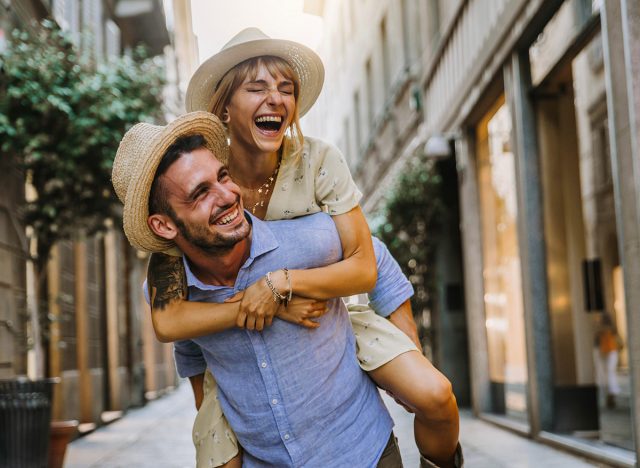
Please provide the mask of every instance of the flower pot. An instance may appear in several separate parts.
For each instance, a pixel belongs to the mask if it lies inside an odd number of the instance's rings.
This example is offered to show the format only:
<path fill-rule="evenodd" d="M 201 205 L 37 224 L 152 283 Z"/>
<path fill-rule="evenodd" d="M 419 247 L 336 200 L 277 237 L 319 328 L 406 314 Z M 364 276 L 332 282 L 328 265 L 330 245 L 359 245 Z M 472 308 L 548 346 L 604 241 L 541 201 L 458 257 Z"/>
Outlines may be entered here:
<path fill-rule="evenodd" d="M 48 464 L 48 468 L 63 468 L 64 460 L 67 446 L 72 439 L 76 435 L 79 422 L 76 420 L 69 420 L 67 421 L 55 421 L 51 422 L 50 431 L 50 443 Z"/>

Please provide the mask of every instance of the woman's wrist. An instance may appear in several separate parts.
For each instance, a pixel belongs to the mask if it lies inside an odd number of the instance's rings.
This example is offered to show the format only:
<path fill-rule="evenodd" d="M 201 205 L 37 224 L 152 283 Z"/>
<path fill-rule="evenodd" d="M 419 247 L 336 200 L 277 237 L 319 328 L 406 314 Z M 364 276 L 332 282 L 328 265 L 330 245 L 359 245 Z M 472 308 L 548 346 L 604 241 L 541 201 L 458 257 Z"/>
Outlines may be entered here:
<path fill-rule="evenodd" d="M 284 297 L 289 298 L 291 294 L 291 288 L 290 273 L 285 269 L 281 269 L 269 273 L 269 278 L 271 282 L 272 290 L 274 292 L 274 296 L 280 298 Z"/>

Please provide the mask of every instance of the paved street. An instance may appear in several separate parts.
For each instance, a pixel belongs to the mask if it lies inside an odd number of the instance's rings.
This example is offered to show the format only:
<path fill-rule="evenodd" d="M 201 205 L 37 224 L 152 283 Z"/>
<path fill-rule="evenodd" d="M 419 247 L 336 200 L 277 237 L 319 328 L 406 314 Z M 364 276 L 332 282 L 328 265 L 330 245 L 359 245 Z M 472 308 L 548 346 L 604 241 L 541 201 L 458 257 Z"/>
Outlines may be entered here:
<path fill-rule="evenodd" d="M 99 468 L 132 467 L 177 468 L 193 466 L 194 452 L 191 441 L 191 426 L 195 412 L 188 383 L 184 382 L 178 390 L 141 408 L 129 411 L 124 418 L 73 442 L 68 448 L 65 468 Z M 461 439 L 465 452 L 466 466 L 470 468 L 533 467 L 558 468 L 576 468 L 597 466 L 583 460 L 515 435 L 473 418 L 467 412 L 462 413 Z M 418 467 L 418 456 L 412 438 L 412 417 L 386 397 L 387 404 L 396 422 L 395 432 L 399 439 L 404 465 L 408 468 Z"/>

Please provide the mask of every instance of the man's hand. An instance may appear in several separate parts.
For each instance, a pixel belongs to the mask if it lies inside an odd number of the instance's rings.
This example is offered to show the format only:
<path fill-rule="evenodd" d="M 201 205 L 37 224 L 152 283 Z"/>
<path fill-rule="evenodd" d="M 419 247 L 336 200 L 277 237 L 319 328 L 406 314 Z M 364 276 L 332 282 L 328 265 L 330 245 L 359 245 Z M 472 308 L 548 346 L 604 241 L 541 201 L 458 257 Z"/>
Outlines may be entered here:
<path fill-rule="evenodd" d="M 385 393 L 390 397 L 399 405 L 403 407 L 407 412 L 411 413 L 415 413 L 415 410 L 407 405 L 401 400 L 396 397 L 391 391 L 385 389 Z"/>
<path fill-rule="evenodd" d="M 294 296 L 287 307 L 281 306 L 278 310 L 276 316 L 281 319 L 308 328 L 318 328 L 320 325 L 316 320 L 327 312 L 327 301 L 317 301 L 313 299 L 305 298 Z"/>
<path fill-rule="evenodd" d="M 407 335 L 416 345 L 419 351 L 422 353 L 422 346 L 420 342 L 417 330 L 417 326 L 414 320 L 411 307 L 411 303 L 408 299 L 396 309 L 388 318 L 393 324 Z"/>

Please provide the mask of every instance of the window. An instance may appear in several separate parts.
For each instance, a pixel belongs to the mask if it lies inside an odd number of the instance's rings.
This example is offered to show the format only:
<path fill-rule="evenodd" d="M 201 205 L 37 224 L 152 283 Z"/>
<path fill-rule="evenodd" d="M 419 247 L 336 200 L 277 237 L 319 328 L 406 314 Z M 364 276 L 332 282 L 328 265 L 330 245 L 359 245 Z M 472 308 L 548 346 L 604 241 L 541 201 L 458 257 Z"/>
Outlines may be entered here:
<path fill-rule="evenodd" d="M 354 159 L 358 159 L 359 157 L 360 147 L 362 143 L 362 132 L 361 127 L 362 123 L 361 119 L 360 102 L 360 96 L 358 91 L 355 91 L 353 99 L 354 112 L 355 124 L 355 151 L 353 155 Z"/>
<path fill-rule="evenodd" d="M 373 89 L 374 85 L 373 80 L 372 66 L 371 59 L 368 59 L 365 65 L 366 84 L 367 100 L 367 122 L 370 129 L 373 127 L 374 117 L 374 110 L 375 106 Z"/>
<path fill-rule="evenodd" d="M 106 51 L 107 57 L 117 56 L 120 54 L 121 42 L 120 40 L 121 38 L 120 30 L 116 23 L 109 19 L 105 22 L 105 33 Z"/>
<path fill-rule="evenodd" d="M 351 133 L 351 128 L 349 119 L 345 118 L 343 122 L 343 130 L 344 138 L 343 136 L 344 146 L 343 151 L 345 155 L 347 162 L 350 167 L 353 167 L 355 152 L 353 147 Z"/>
<path fill-rule="evenodd" d="M 527 382 L 527 367 L 524 328 L 524 311 L 517 224 L 518 216 L 516 185 L 515 160 L 510 148 L 511 132 L 511 116 L 509 110 L 502 97 L 477 126 L 477 145 L 478 179 L 482 232 L 483 268 L 485 323 L 486 328 L 493 412 L 507 415 L 526 422 L 527 416 L 526 386 Z"/>
<path fill-rule="evenodd" d="M 427 19 L 427 48 L 434 52 L 438 46 L 440 39 L 440 9 L 439 0 L 428 0 Z"/>
<path fill-rule="evenodd" d="M 387 28 L 386 17 L 384 17 L 380 24 L 381 52 L 381 57 L 383 77 L 383 90 L 386 94 L 390 86 L 389 53 L 389 47 L 387 33 Z"/>

